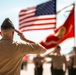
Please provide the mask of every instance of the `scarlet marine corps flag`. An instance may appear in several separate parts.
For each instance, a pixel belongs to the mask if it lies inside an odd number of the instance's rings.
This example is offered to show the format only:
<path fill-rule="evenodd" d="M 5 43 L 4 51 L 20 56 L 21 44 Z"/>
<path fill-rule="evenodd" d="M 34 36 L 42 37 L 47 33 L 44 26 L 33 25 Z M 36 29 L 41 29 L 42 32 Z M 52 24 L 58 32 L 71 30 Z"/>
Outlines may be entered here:
<path fill-rule="evenodd" d="M 52 48 L 66 40 L 66 39 L 74 37 L 74 7 L 70 14 L 68 18 L 67 19 L 64 24 L 57 29 L 55 30 L 55 34 L 54 35 L 50 35 L 47 37 L 46 38 L 46 39 L 41 41 L 40 44 L 42 45 L 47 49 L 48 49 Z"/>

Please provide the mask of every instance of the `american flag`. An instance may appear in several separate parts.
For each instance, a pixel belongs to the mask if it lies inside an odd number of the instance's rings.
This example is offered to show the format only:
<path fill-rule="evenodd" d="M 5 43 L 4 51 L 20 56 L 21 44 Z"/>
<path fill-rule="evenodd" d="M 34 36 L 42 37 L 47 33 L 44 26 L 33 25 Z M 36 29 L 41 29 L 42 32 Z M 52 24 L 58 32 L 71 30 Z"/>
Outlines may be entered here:
<path fill-rule="evenodd" d="M 51 0 L 49 1 L 36 6 L 29 8 L 21 10 L 19 14 L 19 30 L 23 32 L 25 31 L 36 30 L 45 30 L 52 29 L 56 27 L 56 0 Z"/>

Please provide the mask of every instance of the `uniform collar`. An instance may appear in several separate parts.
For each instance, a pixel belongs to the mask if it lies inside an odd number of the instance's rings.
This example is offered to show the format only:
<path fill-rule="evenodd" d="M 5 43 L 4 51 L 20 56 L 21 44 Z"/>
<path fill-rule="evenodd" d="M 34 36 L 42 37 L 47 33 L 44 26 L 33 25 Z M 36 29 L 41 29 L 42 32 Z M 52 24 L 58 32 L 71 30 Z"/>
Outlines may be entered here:
<path fill-rule="evenodd" d="M 3 37 L 2 40 L 13 40 L 13 38 L 7 37 Z"/>

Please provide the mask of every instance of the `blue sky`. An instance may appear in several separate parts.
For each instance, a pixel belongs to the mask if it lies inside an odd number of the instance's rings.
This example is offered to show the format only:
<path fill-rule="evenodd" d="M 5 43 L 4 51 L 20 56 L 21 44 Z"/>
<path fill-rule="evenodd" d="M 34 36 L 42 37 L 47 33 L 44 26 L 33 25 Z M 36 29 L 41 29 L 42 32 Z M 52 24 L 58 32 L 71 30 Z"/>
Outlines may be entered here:
<path fill-rule="evenodd" d="M 0 25 L 1 25 L 5 18 L 9 17 L 12 21 L 15 26 L 16 29 L 18 29 L 18 23 L 19 25 L 18 19 L 19 11 L 22 9 L 26 9 L 27 7 L 31 7 L 39 4 L 45 2 L 49 0 L 5 0 L 7 1 L 3 0 L 0 0 Z M 53 30 L 49 30 L 45 31 L 34 31 L 22 33 L 25 35 L 26 39 L 27 38 L 36 42 L 38 42 L 46 37 L 50 34 L 54 33 Z M 69 40 L 65 41 L 61 44 L 60 45 L 62 48 L 62 53 L 66 53 L 70 51 L 68 50 L 71 50 L 74 45 L 74 39 L 67 39 Z M 75 2 L 75 0 L 57 0 L 57 11 L 61 10 L 63 8 Z M 58 27 L 63 24 L 68 16 L 68 13 L 65 13 L 65 10 L 63 11 L 57 15 L 57 27 Z M 15 34 L 14 40 L 21 41 L 19 37 L 18 37 L 16 33 Z M 70 42 L 72 43 L 69 43 Z"/>

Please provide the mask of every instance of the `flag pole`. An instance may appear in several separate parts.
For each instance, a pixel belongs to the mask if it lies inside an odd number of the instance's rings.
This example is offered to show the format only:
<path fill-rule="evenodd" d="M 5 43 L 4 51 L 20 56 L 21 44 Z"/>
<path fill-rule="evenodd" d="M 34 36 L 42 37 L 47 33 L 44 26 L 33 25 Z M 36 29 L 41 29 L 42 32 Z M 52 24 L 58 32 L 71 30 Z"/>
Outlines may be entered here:
<path fill-rule="evenodd" d="M 75 16 L 74 16 L 74 46 L 76 46 L 76 26 L 75 23 L 76 25 L 75 18 L 76 20 Z M 74 4 L 74 15 L 75 15 L 75 2 Z"/>
<path fill-rule="evenodd" d="M 72 4 L 71 4 L 63 8 L 56 13 L 57 14 L 61 12 L 63 10 L 72 5 L 76 6 L 75 5 L 74 3 Z"/>

